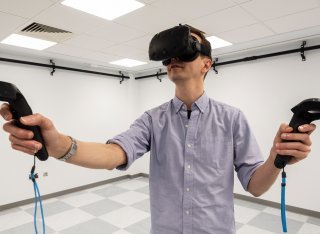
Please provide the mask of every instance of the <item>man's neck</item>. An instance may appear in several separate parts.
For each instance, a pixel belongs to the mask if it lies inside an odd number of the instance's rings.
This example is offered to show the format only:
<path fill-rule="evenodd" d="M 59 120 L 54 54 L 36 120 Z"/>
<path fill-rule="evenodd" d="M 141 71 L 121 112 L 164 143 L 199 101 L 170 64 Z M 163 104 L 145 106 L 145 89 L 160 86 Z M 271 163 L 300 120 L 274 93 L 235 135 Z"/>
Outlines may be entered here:
<path fill-rule="evenodd" d="M 188 83 L 190 84 L 182 84 L 176 85 L 175 95 L 185 104 L 187 105 L 187 109 L 190 110 L 191 110 L 191 106 L 196 100 L 202 96 L 204 92 L 204 88 L 203 83 L 201 84 L 192 84 Z"/>

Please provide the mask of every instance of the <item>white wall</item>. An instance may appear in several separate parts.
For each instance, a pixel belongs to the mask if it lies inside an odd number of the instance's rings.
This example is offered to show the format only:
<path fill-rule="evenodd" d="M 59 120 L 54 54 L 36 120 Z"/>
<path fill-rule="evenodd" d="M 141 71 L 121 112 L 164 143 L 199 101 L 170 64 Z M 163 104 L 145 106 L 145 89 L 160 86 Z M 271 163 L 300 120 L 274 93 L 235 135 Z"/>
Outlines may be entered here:
<path fill-rule="evenodd" d="M 135 83 L 133 79 L 119 84 L 119 79 L 80 73 L 57 70 L 54 76 L 50 76 L 50 69 L 4 63 L 0 63 L 1 81 L 13 82 L 24 94 L 34 112 L 38 112 L 52 119 L 58 130 L 81 140 L 99 142 L 103 143 L 116 134 L 127 129 L 135 117 Z M 0 205 L 8 204 L 33 197 L 32 183 L 27 179 L 33 162 L 33 157 L 12 150 L 8 140 L 8 134 L 0 130 L 0 186 L 1 190 Z M 135 165 L 127 172 L 87 169 L 60 162 L 51 158 L 47 161 L 37 163 L 37 170 L 41 177 L 38 181 L 40 190 L 43 195 L 124 175 L 138 173 Z M 49 173 L 49 177 L 42 177 L 44 171 Z M 1 127 L 4 122 L 2 117 L 0 121 Z"/>
<path fill-rule="evenodd" d="M 292 116 L 290 109 L 301 101 L 308 98 L 315 97 L 320 98 L 320 79 L 319 74 L 320 52 L 307 52 L 307 61 L 302 62 L 298 54 L 289 55 L 267 59 L 231 65 L 218 68 L 220 74 L 216 75 L 212 70 L 208 75 L 205 82 L 205 89 L 208 95 L 214 99 L 224 102 L 242 109 L 247 117 L 260 145 L 265 158 L 268 156 L 275 135 L 279 127 L 282 122 L 289 122 Z M 320 188 L 317 178 L 319 178 L 320 152 L 320 130 L 318 129 L 313 134 L 313 147 L 309 158 L 301 163 L 286 168 L 287 172 L 287 201 L 288 205 L 299 207 L 320 212 L 320 205 L 319 201 L 320 193 Z M 141 111 L 149 109 L 166 101 L 172 98 L 174 94 L 174 86 L 168 79 L 164 79 L 161 84 L 156 78 L 152 79 L 139 80 L 139 100 Z M 264 195 L 260 198 L 276 202 L 280 202 L 280 180 L 278 180 L 274 186 Z M 236 177 L 235 192 L 248 195 L 242 188 Z M 149 154 L 140 160 L 144 163 L 148 165 Z"/>
<path fill-rule="evenodd" d="M 146 110 L 161 104 L 171 99 L 174 95 L 174 86 L 168 79 L 164 78 L 161 83 L 157 79 L 129 80 L 120 85 L 118 79 L 58 70 L 52 78 L 49 74 L 49 69 L 0 63 L 1 80 L 15 83 L 24 94 L 35 112 L 39 112 L 51 118 L 60 131 L 82 140 L 104 142 L 116 134 L 127 129 L 132 122 Z M 307 53 L 307 62 L 302 62 L 297 54 L 220 67 L 218 76 L 211 71 L 206 79 L 206 91 L 209 96 L 215 99 L 240 108 L 246 115 L 262 149 L 263 154 L 267 157 L 275 134 L 281 122 L 289 122 L 291 115 L 290 108 L 306 98 L 315 97 L 320 97 L 319 90 L 318 64 L 320 64 L 320 54 L 316 51 Z M 37 169 L 41 176 L 44 171 L 49 172 L 49 176 L 39 178 L 39 184 L 42 194 L 47 194 L 107 179 L 126 174 L 133 174 L 141 172 L 148 173 L 149 167 L 149 154 L 147 154 L 135 162 L 127 172 L 96 170 L 82 168 L 53 160 L 38 163 Z M 0 186 L 2 190 L 0 198 L 0 205 L 6 204 L 33 197 L 32 183 L 28 180 L 28 174 L 32 164 L 32 157 L 11 150 L 6 134 L 1 130 L 0 135 Z M 313 147 L 310 158 L 296 165 L 287 167 L 288 182 L 287 191 L 287 204 L 320 212 L 320 204 L 317 200 L 320 196 L 320 187 L 317 182 L 320 160 L 320 146 L 319 142 L 320 130 L 313 132 Z M 262 198 L 272 201 L 279 202 L 280 190 L 280 181 L 277 182 Z M 235 192 L 248 195 L 237 182 L 235 186 Z M 0 124 L 4 124 L 1 118 Z"/>

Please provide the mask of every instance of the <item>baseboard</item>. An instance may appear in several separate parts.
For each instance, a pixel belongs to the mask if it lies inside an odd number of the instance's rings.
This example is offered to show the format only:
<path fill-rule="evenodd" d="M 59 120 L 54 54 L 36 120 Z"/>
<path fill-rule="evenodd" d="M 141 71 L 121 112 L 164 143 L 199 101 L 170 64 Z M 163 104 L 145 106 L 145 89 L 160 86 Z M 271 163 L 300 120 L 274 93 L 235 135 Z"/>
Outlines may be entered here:
<path fill-rule="evenodd" d="M 144 177 L 148 178 L 150 176 L 145 173 L 140 173 L 132 175 L 126 175 L 106 180 L 86 185 L 53 193 L 42 196 L 43 200 L 52 198 L 76 192 L 83 190 L 92 188 L 114 182 L 126 179 L 128 178 L 131 179 L 139 177 Z M 267 206 L 277 208 L 281 207 L 279 203 L 245 195 L 234 193 L 235 198 Z M 320 212 L 310 210 L 293 206 L 287 205 L 286 207 L 287 211 L 288 211 L 318 218 L 320 218 Z M 17 207 L 35 202 L 33 198 L 30 199 L 28 199 L 8 204 L 0 206 L 0 211 Z"/>

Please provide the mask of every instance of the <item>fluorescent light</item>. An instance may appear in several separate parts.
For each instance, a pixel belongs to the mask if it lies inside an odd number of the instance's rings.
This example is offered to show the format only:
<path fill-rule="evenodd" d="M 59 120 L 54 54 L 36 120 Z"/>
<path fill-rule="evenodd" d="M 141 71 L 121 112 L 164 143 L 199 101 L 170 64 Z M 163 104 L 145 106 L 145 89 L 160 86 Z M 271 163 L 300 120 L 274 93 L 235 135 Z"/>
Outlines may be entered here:
<path fill-rule="evenodd" d="M 56 44 L 58 43 L 54 42 L 53 42 L 35 38 L 17 34 L 12 34 L 9 36 L 0 42 L 0 43 L 16 46 L 23 47 L 31 49 L 39 50 L 43 50 Z"/>
<path fill-rule="evenodd" d="M 131 59 L 125 58 L 127 59 L 123 59 L 111 62 L 109 63 L 111 64 L 127 67 L 131 67 L 147 64 L 146 62 L 139 61 Z"/>
<path fill-rule="evenodd" d="M 212 49 L 215 49 L 228 46 L 232 45 L 233 44 L 229 42 L 215 36 L 211 36 L 206 38 L 211 44 Z"/>
<path fill-rule="evenodd" d="M 62 4 L 76 9 L 108 20 L 112 20 L 118 17 L 140 8 L 144 6 L 144 4 L 134 0 L 66 0 L 62 2 Z"/>

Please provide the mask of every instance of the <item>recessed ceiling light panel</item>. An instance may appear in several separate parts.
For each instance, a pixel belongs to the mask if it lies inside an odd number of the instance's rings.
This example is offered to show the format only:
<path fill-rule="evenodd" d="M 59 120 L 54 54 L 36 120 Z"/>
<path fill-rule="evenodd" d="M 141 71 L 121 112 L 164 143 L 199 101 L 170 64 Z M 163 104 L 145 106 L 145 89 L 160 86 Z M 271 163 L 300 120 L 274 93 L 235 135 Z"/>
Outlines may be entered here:
<path fill-rule="evenodd" d="M 124 59 L 119 60 L 111 62 L 110 63 L 110 64 L 122 66 L 127 67 L 133 67 L 146 64 L 148 63 L 136 60 L 126 58 Z"/>
<path fill-rule="evenodd" d="M 50 41 L 49 41 L 31 37 L 26 36 L 17 34 L 12 34 L 0 42 L 8 45 L 10 45 L 17 46 L 32 49 L 39 50 L 43 50 L 48 48 L 58 43 Z"/>
<path fill-rule="evenodd" d="M 62 4 L 90 14 L 109 20 L 112 20 L 116 18 L 129 13 L 144 6 L 144 4 L 134 0 L 66 0 L 61 3 Z"/>
<path fill-rule="evenodd" d="M 232 45 L 233 44 L 220 38 L 215 36 L 211 36 L 206 38 L 211 44 L 212 49 L 215 49 L 228 46 Z"/>

